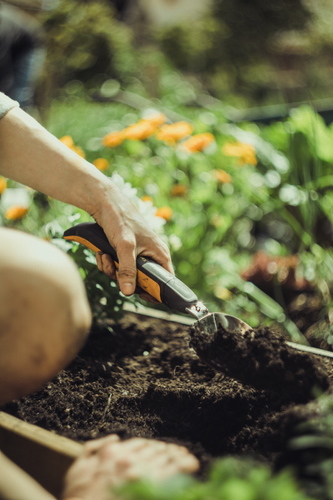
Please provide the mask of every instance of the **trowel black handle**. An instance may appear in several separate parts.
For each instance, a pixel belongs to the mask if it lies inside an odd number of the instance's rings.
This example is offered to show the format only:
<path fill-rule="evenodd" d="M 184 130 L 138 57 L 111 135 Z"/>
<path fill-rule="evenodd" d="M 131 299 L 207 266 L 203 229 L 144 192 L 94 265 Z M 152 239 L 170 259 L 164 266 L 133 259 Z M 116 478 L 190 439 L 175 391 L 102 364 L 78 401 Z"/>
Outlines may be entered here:
<path fill-rule="evenodd" d="M 193 291 L 171 273 L 151 259 L 143 256 L 138 256 L 136 261 L 137 269 L 137 283 L 140 288 L 168 307 L 183 312 L 187 312 L 185 309 L 198 302 L 198 298 Z M 102 228 L 96 223 L 89 222 L 75 225 L 64 232 L 64 239 L 81 243 L 95 252 L 101 251 L 110 255 L 115 263 L 117 268 L 119 263 L 117 255 L 114 249 L 110 244 Z"/>

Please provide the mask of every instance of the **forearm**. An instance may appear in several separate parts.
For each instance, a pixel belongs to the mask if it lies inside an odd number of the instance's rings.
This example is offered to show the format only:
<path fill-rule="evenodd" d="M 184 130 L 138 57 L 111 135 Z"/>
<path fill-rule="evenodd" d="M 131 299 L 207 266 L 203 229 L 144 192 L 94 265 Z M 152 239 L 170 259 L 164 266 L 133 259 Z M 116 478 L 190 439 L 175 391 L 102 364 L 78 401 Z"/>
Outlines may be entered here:
<path fill-rule="evenodd" d="M 32 478 L 0 452 L 0 496 L 1 500 L 56 500 L 53 496 L 45 490 Z"/>
<path fill-rule="evenodd" d="M 105 191 L 109 189 L 107 178 L 97 169 L 64 145 L 31 117 L 19 108 L 14 108 L 5 115 L 0 121 L 0 175 L 10 178 L 57 199 L 83 209 L 92 214 L 96 211 L 96 203 L 106 195 Z"/>
<path fill-rule="evenodd" d="M 136 282 L 136 255 L 143 254 L 150 257 L 171 272 L 173 272 L 169 250 L 151 229 L 132 203 L 111 180 L 92 165 L 64 145 L 37 122 L 23 111 L 18 108 L 13 108 L 0 119 L 0 174 L 17 181 L 58 200 L 75 206 L 88 212 L 104 230 L 111 244 L 117 252 L 119 259 L 117 278 L 120 289 L 126 296 L 134 293 Z M 114 279 L 114 274 L 111 270 L 108 275 Z"/>

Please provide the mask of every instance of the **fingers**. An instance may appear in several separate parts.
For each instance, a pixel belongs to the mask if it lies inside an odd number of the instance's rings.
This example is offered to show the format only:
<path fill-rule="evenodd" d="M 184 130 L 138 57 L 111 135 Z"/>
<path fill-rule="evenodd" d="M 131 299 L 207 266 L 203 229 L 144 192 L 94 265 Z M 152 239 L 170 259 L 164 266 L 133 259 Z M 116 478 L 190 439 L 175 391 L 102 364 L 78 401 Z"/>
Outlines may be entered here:
<path fill-rule="evenodd" d="M 127 482 L 144 478 L 153 481 L 159 481 L 180 473 L 193 473 L 199 469 L 199 461 L 184 447 L 151 439 L 137 438 L 120 441 L 118 436 L 113 435 L 86 443 L 83 452 L 72 465 L 66 475 L 63 499 L 97 500 L 105 500 L 110 499 L 110 488 L 116 487 Z"/>
<path fill-rule="evenodd" d="M 127 296 L 131 295 L 135 293 L 137 277 L 136 259 L 138 255 L 149 257 L 174 275 L 174 271 L 171 260 L 170 252 L 166 244 L 154 233 L 144 226 L 139 225 L 135 230 L 128 231 L 110 232 L 106 227 L 104 229 L 110 243 L 116 251 L 119 262 L 116 267 L 110 256 L 101 252 L 96 252 L 96 257 L 98 269 L 103 272 L 112 279 L 116 280 L 122 293 Z M 154 302 L 154 299 L 143 297 L 147 300 Z"/>
<path fill-rule="evenodd" d="M 172 274 L 174 274 L 174 271 L 168 246 L 160 239 L 156 237 L 155 245 L 150 244 L 143 248 L 140 254 L 150 258 L 159 264 Z"/>
<path fill-rule="evenodd" d="M 118 271 L 116 266 L 111 256 L 103 253 L 99 251 L 96 255 L 96 260 L 97 266 L 100 271 L 104 273 L 111 279 L 118 282 L 119 287 L 118 276 Z M 135 293 L 139 294 L 141 298 L 151 302 L 158 302 L 148 294 L 144 292 L 138 287 L 135 289 Z"/>
<path fill-rule="evenodd" d="M 134 258 L 127 259 L 123 258 L 119 259 L 119 264 L 117 268 L 111 256 L 107 254 L 100 252 L 96 252 L 96 260 L 98 269 L 107 275 L 111 279 L 117 281 L 119 287 L 123 294 L 128 296 L 133 294 L 135 292 L 136 284 L 136 274 L 137 276 L 136 264 Z"/>
<path fill-rule="evenodd" d="M 136 248 L 135 244 L 123 239 L 117 248 L 115 243 L 113 244 L 117 254 L 119 262 L 117 266 L 115 264 L 111 256 L 102 252 L 96 252 L 96 260 L 98 269 L 103 272 L 109 277 L 114 280 L 116 280 L 121 291 L 124 295 L 129 296 L 135 292 L 137 275 L 136 262 Z"/>
<path fill-rule="evenodd" d="M 100 253 L 96 254 L 98 268 L 106 273 L 110 278 L 116 280 L 120 289 L 123 294 L 128 296 L 133 294 L 135 292 L 137 275 L 136 262 L 136 247 L 135 242 L 129 239 L 121 238 L 119 236 L 119 243 L 117 239 L 111 243 L 116 252 L 118 259 L 116 266 L 110 255 Z"/>
<path fill-rule="evenodd" d="M 102 438 L 93 440 L 88 442 L 84 445 L 83 455 L 86 456 L 93 454 L 99 451 L 103 446 L 120 441 L 120 439 L 118 435 L 113 434 Z"/>
<path fill-rule="evenodd" d="M 192 473 L 198 470 L 199 466 L 198 460 L 184 447 L 159 441 L 140 438 L 133 438 L 125 441 L 109 442 L 99 449 L 100 462 L 99 474 L 111 473 L 113 477 L 113 484 L 117 484 L 142 478 L 147 478 L 151 480 L 161 480 L 176 474 L 183 473 Z"/>
<path fill-rule="evenodd" d="M 117 279 L 117 270 L 114 262 L 110 255 L 106 254 L 102 252 L 97 252 L 96 255 L 96 260 L 97 266 L 100 271 L 104 273 L 111 279 L 116 281 Z"/>
<path fill-rule="evenodd" d="M 119 264 L 116 266 L 111 256 L 102 252 L 96 252 L 96 261 L 98 269 L 105 274 L 111 279 L 117 281 L 119 287 L 123 294 L 128 296 L 134 293 L 138 293 L 142 299 L 152 303 L 156 303 L 160 302 L 147 293 L 140 289 L 136 289 L 137 283 L 137 272 L 136 263 L 135 246 L 126 252 L 121 250 L 116 253 L 123 256 L 119 260 Z M 172 265 L 168 267 L 170 272 L 174 273 Z M 146 252 L 145 255 L 150 257 L 150 252 Z M 151 257 L 152 259 L 157 261 L 154 257 L 153 253 Z M 167 257 L 165 262 L 168 262 Z"/>

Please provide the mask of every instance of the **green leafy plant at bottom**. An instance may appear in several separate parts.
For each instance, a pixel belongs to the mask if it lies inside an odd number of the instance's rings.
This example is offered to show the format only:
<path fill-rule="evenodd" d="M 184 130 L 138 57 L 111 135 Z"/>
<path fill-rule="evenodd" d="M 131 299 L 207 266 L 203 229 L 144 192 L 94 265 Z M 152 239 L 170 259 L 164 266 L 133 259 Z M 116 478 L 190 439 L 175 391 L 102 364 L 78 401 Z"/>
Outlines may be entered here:
<path fill-rule="evenodd" d="M 207 479 L 203 481 L 187 475 L 179 475 L 160 483 L 155 483 L 142 480 L 126 484 L 116 491 L 117 498 L 124 500 L 282 500 L 310 500 L 300 489 L 291 472 L 286 469 L 275 475 L 267 465 L 248 458 L 227 457 L 216 461 L 212 467 Z"/>
<path fill-rule="evenodd" d="M 296 475 L 309 495 L 317 500 L 333 500 L 333 494 L 333 394 L 326 394 L 321 396 L 304 407 L 299 419 L 291 430 L 291 438 L 284 454 L 281 458 L 283 465 L 292 467 Z"/>

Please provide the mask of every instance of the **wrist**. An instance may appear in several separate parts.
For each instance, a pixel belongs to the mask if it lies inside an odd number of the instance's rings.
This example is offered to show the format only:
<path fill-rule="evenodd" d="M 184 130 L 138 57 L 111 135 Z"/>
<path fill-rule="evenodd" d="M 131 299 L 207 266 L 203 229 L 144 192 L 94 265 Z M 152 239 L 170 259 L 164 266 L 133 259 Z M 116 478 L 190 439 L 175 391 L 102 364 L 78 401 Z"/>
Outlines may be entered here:
<path fill-rule="evenodd" d="M 103 174 L 101 174 L 103 178 L 94 183 L 91 190 L 88 191 L 87 197 L 84 201 L 84 206 L 80 207 L 90 214 L 100 225 L 103 218 L 103 214 L 113 212 L 115 212 L 117 208 L 116 205 L 119 198 L 118 192 L 118 188 L 112 183 L 110 179 Z"/>
<path fill-rule="evenodd" d="M 113 227 L 118 227 L 118 228 L 126 226 L 126 221 L 131 222 L 134 216 L 137 220 L 140 218 L 136 208 L 125 192 L 112 181 L 111 179 L 104 176 L 106 180 L 100 186 L 96 186 L 98 193 L 92 196 L 92 200 L 93 204 L 89 210 L 85 209 L 103 228 L 106 221 L 109 225 L 111 219 Z"/>

